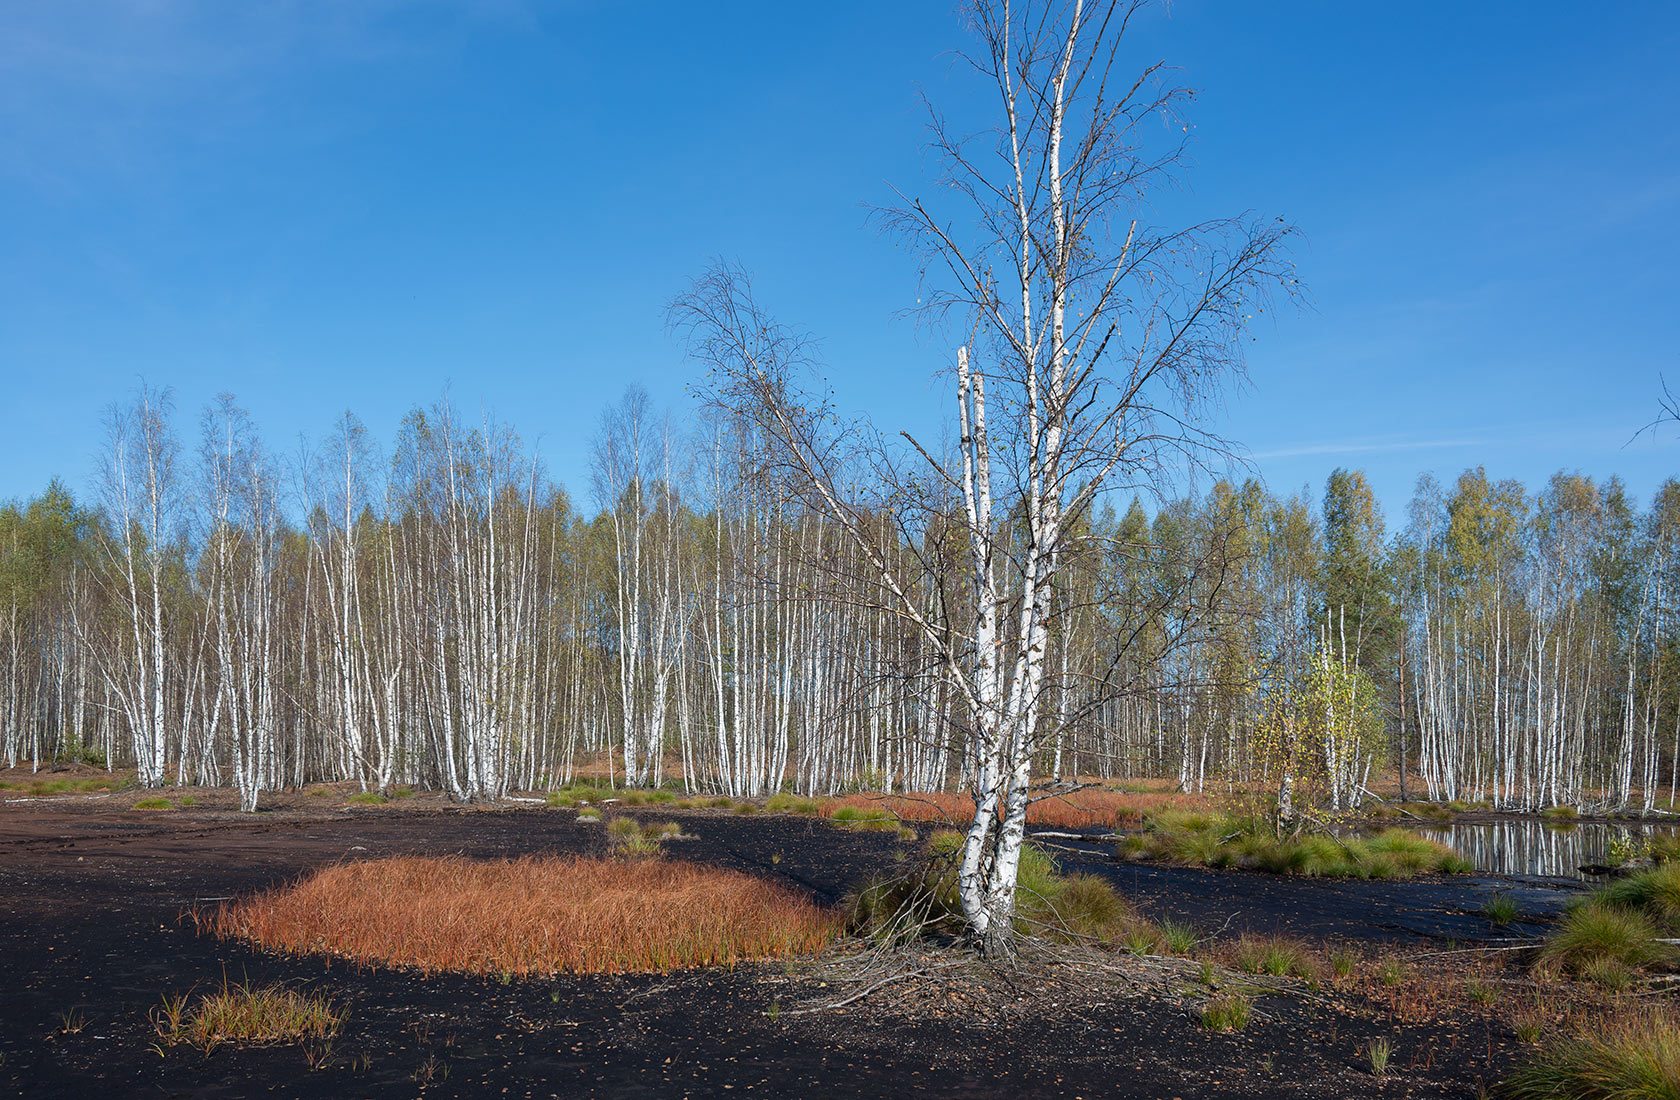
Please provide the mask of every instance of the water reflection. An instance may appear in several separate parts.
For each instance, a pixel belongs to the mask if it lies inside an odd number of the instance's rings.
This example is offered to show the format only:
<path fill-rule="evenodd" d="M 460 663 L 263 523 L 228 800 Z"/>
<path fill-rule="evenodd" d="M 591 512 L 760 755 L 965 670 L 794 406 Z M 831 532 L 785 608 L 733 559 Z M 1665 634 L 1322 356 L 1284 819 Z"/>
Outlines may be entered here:
<path fill-rule="evenodd" d="M 1625 852 L 1630 844 L 1642 849 L 1651 836 L 1680 834 L 1680 826 L 1594 823 L 1551 823 L 1530 818 L 1505 821 L 1419 827 L 1419 833 L 1456 849 L 1475 864 L 1478 870 L 1501 874 L 1583 878 L 1579 866 L 1611 863 L 1610 853 L 1613 845 Z"/>

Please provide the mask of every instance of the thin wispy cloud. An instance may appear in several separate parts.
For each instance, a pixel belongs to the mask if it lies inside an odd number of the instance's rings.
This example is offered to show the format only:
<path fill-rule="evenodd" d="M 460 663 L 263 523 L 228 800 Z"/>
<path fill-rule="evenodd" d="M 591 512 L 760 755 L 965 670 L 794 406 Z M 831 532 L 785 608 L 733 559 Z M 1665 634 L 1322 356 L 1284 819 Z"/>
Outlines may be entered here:
<path fill-rule="evenodd" d="M 1486 438 L 1454 438 L 1450 439 L 1410 440 L 1376 439 L 1350 440 L 1309 444 L 1250 452 L 1251 459 L 1269 459 L 1325 455 L 1385 453 L 1484 446 L 1494 442 Z"/>

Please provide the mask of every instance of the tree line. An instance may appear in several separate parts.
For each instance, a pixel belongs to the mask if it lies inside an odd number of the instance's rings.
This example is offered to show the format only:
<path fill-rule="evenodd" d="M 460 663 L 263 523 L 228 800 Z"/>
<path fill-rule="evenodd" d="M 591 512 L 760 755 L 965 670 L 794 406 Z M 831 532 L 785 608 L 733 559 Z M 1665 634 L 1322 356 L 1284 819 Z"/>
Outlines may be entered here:
<path fill-rule="evenodd" d="M 972 784 L 972 721 L 958 684 L 856 544 L 768 463 L 751 424 L 708 411 L 680 430 L 635 391 L 604 414 L 594 448 L 592 513 L 580 511 L 508 424 L 466 421 L 445 402 L 409 413 L 386 454 L 347 413 L 313 451 L 284 457 L 265 448 L 253 420 L 229 397 L 204 410 L 191 443 L 181 438 L 167 394 L 146 390 L 110 416 L 96 500 L 81 503 L 62 483 L 0 510 L 0 730 L 9 767 L 77 757 L 136 770 L 139 782 L 232 785 L 251 809 L 263 792 L 322 781 L 418 785 L 470 801 L 563 783 L 586 764 L 631 785 L 669 782 L 746 797 L 776 791 L 931 790 Z M 1104 500 L 1078 521 L 1051 587 L 1035 769 L 1048 778 L 1171 776 L 1187 791 L 1232 784 L 1312 787 L 1337 807 L 1358 805 L 1374 773 L 1396 772 L 1415 794 L 1529 809 L 1564 804 L 1650 811 L 1673 802 L 1680 766 L 1680 482 L 1666 482 L 1642 512 L 1621 483 L 1561 472 L 1537 491 L 1469 469 L 1449 486 L 1421 478 L 1404 527 L 1391 535 L 1361 473 L 1336 470 L 1317 501 L 1229 478 L 1156 502 Z M 925 623 L 960 633 L 975 597 L 959 579 L 972 548 L 956 515 L 907 528 L 882 511 L 874 541 Z M 1016 514 L 1000 522 L 997 554 L 1021 554 L 1031 528 Z"/>

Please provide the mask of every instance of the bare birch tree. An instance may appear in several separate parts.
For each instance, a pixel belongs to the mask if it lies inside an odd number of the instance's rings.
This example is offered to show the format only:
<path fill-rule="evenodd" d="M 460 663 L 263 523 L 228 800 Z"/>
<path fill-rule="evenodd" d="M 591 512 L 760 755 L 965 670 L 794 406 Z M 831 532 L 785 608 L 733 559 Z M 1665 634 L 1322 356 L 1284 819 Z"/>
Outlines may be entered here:
<path fill-rule="evenodd" d="M 958 889 L 969 930 L 989 956 L 1012 953 L 1014 894 L 1033 764 L 1040 741 L 1041 702 L 1056 573 L 1074 521 L 1107 489 L 1157 485 L 1167 466 L 1193 461 L 1221 443 L 1198 419 L 1200 406 L 1242 368 L 1243 328 L 1271 288 L 1289 284 L 1283 223 L 1228 219 L 1167 231 L 1149 226 L 1148 195 L 1170 182 L 1183 161 L 1181 140 L 1156 150 L 1147 129 L 1177 122 L 1188 91 L 1162 83 L 1160 63 L 1131 78 L 1118 65 L 1123 40 L 1141 2 L 980 0 L 966 10 L 978 46 L 962 59 L 993 96 L 997 122 L 977 137 L 965 138 L 933 111 L 931 150 L 942 166 L 938 189 L 964 208 L 907 197 L 886 221 L 921 249 L 931 309 L 954 318 L 972 335 L 952 356 L 960 453 L 946 457 L 904 436 L 932 474 L 934 498 L 958 497 L 970 549 L 971 620 L 955 629 L 928 616 L 895 569 L 855 485 L 837 475 L 842 443 L 826 400 L 799 391 L 797 341 L 762 315 L 738 270 L 716 268 L 674 307 L 695 352 L 711 369 L 716 400 L 759 421 L 811 487 L 813 503 L 841 523 L 878 573 L 901 615 L 918 626 L 950 672 L 966 714 L 974 811 L 962 853 Z M 900 491 L 881 503 L 902 513 L 915 507 Z"/>

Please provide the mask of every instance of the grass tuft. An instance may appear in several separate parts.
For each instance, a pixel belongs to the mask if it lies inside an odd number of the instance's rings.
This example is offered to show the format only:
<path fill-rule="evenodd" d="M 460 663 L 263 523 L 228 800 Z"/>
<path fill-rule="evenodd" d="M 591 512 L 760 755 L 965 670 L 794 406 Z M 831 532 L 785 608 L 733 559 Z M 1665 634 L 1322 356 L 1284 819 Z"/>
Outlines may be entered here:
<path fill-rule="evenodd" d="M 1643 916 L 1595 899 L 1567 915 L 1541 950 L 1540 963 L 1544 968 L 1565 970 L 1579 974 L 1608 960 L 1630 969 L 1638 969 L 1671 961 L 1675 955 L 1672 946 L 1658 942 L 1654 928 Z"/>
<path fill-rule="evenodd" d="M 787 888 L 737 872 L 659 860 L 596 860 L 550 857 L 480 862 L 457 857 L 403 857 L 341 864 L 314 873 L 285 888 L 223 905 L 197 919 L 217 934 L 296 954 L 325 953 L 369 963 L 490 975 L 660 971 L 806 953 L 825 946 L 839 929 L 835 915 Z"/>
<path fill-rule="evenodd" d="M 1237 1031 L 1247 1026 L 1252 1014 L 1252 1000 L 1245 996 L 1233 993 L 1212 997 L 1203 1007 L 1201 1015 L 1202 1026 L 1209 1031 Z"/>
<path fill-rule="evenodd" d="M 1308 953 L 1300 943 L 1280 937 L 1248 935 L 1239 939 L 1231 950 L 1232 963 L 1236 969 L 1250 974 L 1283 977 L 1313 977 L 1316 970 Z"/>
<path fill-rule="evenodd" d="M 1502 927 L 1511 923 L 1519 915 L 1516 903 L 1506 893 L 1496 893 L 1485 902 L 1482 908 L 1482 913 L 1493 925 Z"/>
<path fill-rule="evenodd" d="M 225 978 L 219 990 L 203 997 L 189 1009 L 186 995 L 165 998 L 163 1004 L 150 1015 L 159 1036 L 168 1046 L 185 1043 L 208 1051 L 225 1042 L 259 1044 L 330 1038 L 338 1033 L 343 1015 L 325 995 L 298 992 L 277 984 L 259 987 L 244 983 L 229 985 Z"/>
<path fill-rule="evenodd" d="M 1510 1100 L 1674 1100 L 1680 1096 L 1680 1029 L 1671 1017 L 1649 1016 L 1610 1023 L 1592 1033 L 1559 1041 L 1542 1052 L 1534 1062 L 1519 1069 L 1504 1083 L 1502 1094 Z"/>
<path fill-rule="evenodd" d="M 173 810 L 173 805 L 168 799 L 160 797 L 149 797 L 138 800 L 133 804 L 132 809 L 145 811 L 166 810 Z"/>
<path fill-rule="evenodd" d="M 1200 866 L 1255 869 L 1278 874 L 1377 879 L 1405 878 L 1424 873 L 1463 873 L 1471 865 L 1453 849 L 1403 829 L 1389 828 L 1370 836 L 1342 838 L 1319 834 L 1288 838 L 1275 838 L 1262 820 L 1204 811 L 1162 812 L 1151 818 L 1148 832 L 1123 838 L 1118 853 L 1122 858 L 1155 858 Z"/>

